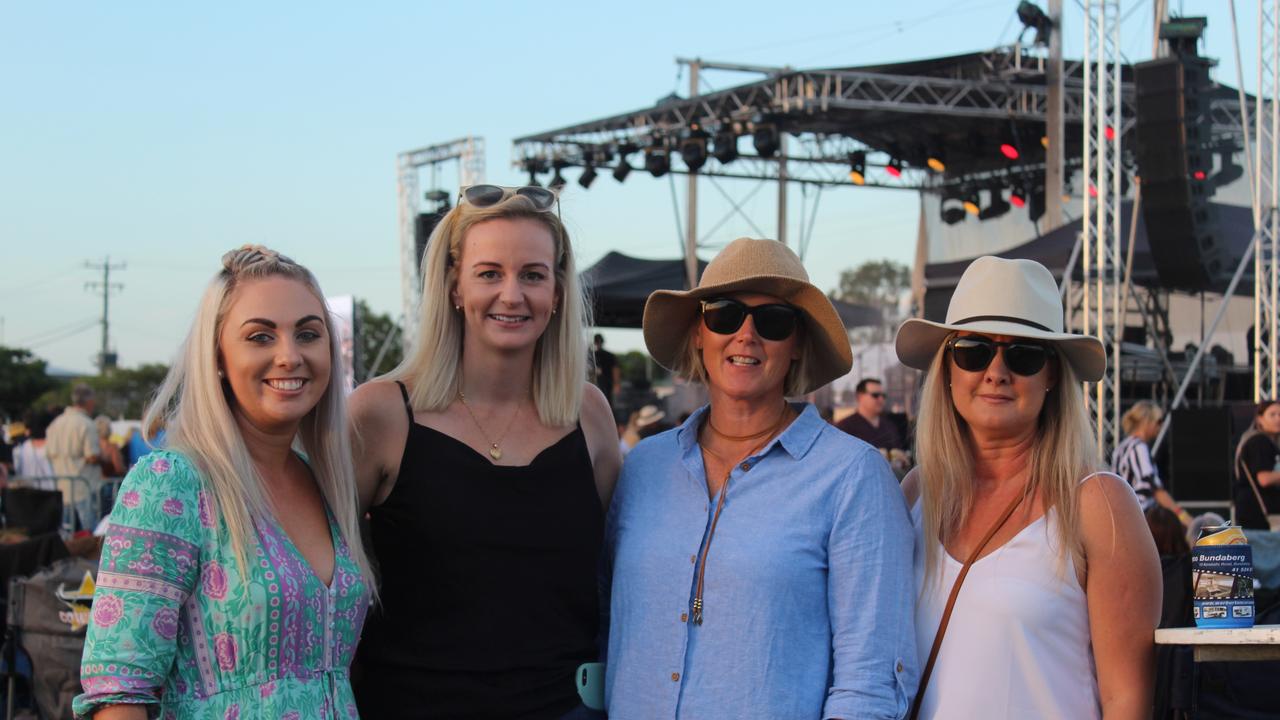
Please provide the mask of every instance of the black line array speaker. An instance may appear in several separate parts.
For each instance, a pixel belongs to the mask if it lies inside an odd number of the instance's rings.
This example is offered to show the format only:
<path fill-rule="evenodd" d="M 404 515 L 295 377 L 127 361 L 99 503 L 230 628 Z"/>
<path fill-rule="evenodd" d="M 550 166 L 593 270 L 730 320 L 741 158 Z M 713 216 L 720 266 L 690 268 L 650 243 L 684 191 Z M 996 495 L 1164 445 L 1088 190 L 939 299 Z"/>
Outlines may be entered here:
<path fill-rule="evenodd" d="M 421 274 L 421 266 L 430 236 L 443 217 L 443 212 L 419 213 L 415 219 L 414 235 L 415 245 L 415 260 L 417 271 Z"/>
<path fill-rule="evenodd" d="M 1153 261 L 1163 284 L 1178 289 L 1192 291 L 1207 289 L 1229 272 L 1228 252 L 1218 233 L 1216 218 L 1208 199 L 1215 189 L 1211 174 L 1214 168 L 1210 134 L 1211 122 L 1208 111 L 1211 60 L 1192 55 L 1163 58 L 1135 65 L 1137 158 L 1138 172 L 1142 185 L 1142 213 Z"/>
<path fill-rule="evenodd" d="M 1230 407 L 1181 408 L 1174 410 L 1167 442 L 1169 451 L 1169 467 L 1168 490 L 1177 501 L 1229 501 L 1231 496 L 1233 445 L 1233 425 Z"/>

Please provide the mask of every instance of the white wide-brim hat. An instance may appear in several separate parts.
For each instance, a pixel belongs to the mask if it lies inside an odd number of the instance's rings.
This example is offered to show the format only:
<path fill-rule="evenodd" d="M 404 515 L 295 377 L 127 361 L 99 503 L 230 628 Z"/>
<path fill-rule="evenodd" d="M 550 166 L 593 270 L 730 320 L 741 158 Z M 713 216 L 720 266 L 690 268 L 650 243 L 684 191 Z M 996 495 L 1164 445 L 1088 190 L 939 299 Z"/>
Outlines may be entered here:
<path fill-rule="evenodd" d="M 926 370 L 947 337 L 957 331 L 1019 337 L 1052 343 L 1070 365 L 1078 379 L 1091 382 L 1101 379 L 1107 366 L 1103 344 L 1095 337 L 1064 332 L 1062 300 L 1057 284 L 1048 269 L 1035 261 L 984 256 L 973 261 L 964 272 L 952 295 L 944 324 L 916 318 L 906 320 L 898 330 L 895 343 L 898 359 L 909 367 Z"/>

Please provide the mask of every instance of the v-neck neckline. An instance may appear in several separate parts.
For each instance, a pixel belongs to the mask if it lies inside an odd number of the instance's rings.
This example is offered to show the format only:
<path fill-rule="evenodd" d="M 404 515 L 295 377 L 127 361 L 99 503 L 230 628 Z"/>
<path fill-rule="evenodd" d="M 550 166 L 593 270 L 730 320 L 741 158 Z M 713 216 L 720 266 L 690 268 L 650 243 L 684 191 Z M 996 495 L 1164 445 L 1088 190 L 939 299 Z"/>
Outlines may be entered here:
<path fill-rule="evenodd" d="M 333 554 L 333 569 L 331 578 L 327 583 L 319 576 L 314 567 L 293 540 L 272 509 L 270 516 L 270 520 L 288 548 L 298 559 L 300 564 L 305 570 L 309 574 L 328 591 L 334 589 L 339 570 L 339 561 L 341 556 L 340 543 L 340 535 L 337 531 L 332 514 L 327 504 L 322 498 L 325 509 L 326 523 L 328 527 Z"/>

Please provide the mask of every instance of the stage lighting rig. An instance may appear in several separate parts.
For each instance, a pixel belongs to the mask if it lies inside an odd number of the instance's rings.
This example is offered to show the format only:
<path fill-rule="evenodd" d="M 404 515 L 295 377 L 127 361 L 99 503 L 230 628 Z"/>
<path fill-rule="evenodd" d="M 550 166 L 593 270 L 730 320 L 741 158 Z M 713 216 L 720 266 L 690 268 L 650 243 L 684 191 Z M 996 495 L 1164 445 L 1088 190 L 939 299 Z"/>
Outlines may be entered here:
<path fill-rule="evenodd" d="M 588 190 L 598 174 L 597 173 L 593 165 L 588 165 L 583 171 L 578 180 L 581 187 Z"/>
<path fill-rule="evenodd" d="M 734 130 L 732 121 L 725 120 L 714 134 L 712 154 L 721 165 L 726 165 L 738 158 L 738 137 Z"/>
<path fill-rule="evenodd" d="M 992 183 L 988 188 L 989 200 L 987 206 L 981 209 L 978 215 L 980 220 L 985 220 L 997 218 L 1003 216 L 1010 210 L 1011 206 L 1003 197 L 1003 187 L 998 183 Z"/>
<path fill-rule="evenodd" d="M 628 155 L 634 153 L 638 148 L 632 143 L 627 142 L 617 146 L 617 150 L 619 161 L 612 174 L 616 181 L 620 183 L 624 182 L 632 168 L 627 159 Z"/>
<path fill-rule="evenodd" d="M 545 172 L 547 168 L 544 160 L 534 157 L 528 157 L 523 162 L 523 167 L 529 174 L 528 186 L 539 187 L 541 186 L 537 178 L 537 174 L 541 172 Z"/>
<path fill-rule="evenodd" d="M 645 160 L 644 164 L 645 170 L 655 178 L 659 178 L 667 174 L 670 169 L 670 160 L 665 139 L 661 138 L 654 138 L 651 145 L 644 149 Z"/>
<path fill-rule="evenodd" d="M 1002 156 L 1009 161 L 1017 161 L 1021 156 L 1018 137 L 1013 128 L 1007 128 L 1002 135 L 999 150 Z"/>
<path fill-rule="evenodd" d="M 758 156 L 766 158 L 773 157 L 780 148 L 780 136 L 778 126 L 771 120 L 763 119 L 753 122 L 753 144 Z"/>
<path fill-rule="evenodd" d="M 852 183 L 860 186 L 865 184 L 866 162 L 866 151 L 856 151 L 849 154 L 849 159 L 850 167 L 849 178 Z"/>
<path fill-rule="evenodd" d="M 979 215 L 981 211 L 979 194 L 976 188 L 971 187 L 961 192 L 963 193 L 962 201 L 964 211 L 969 214 L 974 215 Z"/>
<path fill-rule="evenodd" d="M 697 172 L 705 163 L 708 157 L 707 148 L 708 134 L 695 124 L 690 129 L 686 136 L 679 145 L 679 151 L 686 166 L 690 172 Z"/>
<path fill-rule="evenodd" d="M 1009 202 L 1013 207 L 1022 208 L 1026 206 L 1027 202 L 1027 192 L 1025 182 L 1019 181 L 1013 185 L 1010 191 Z"/>
<path fill-rule="evenodd" d="M 966 212 L 961 203 L 960 197 L 955 189 L 949 189 L 942 197 L 940 203 L 940 213 L 942 221 L 948 225 L 954 225 L 964 220 L 966 216 Z"/>
<path fill-rule="evenodd" d="M 945 172 L 946 168 L 946 154 L 944 146 L 940 141 L 935 139 L 931 144 L 926 156 L 926 165 L 935 172 L 940 173 Z"/>
<path fill-rule="evenodd" d="M 561 160 L 555 160 L 553 163 L 554 174 L 548 183 L 549 188 L 558 192 L 564 187 L 567 183 L 561 172 L 561 170 L 567 167 L 567 163 Z"/>
<path fill-rule="evenodd" d="M 1024 27 L 1022 32 L 1019 36 L 1019 43 L 1027 30 L 1035 30 L 1034 45 L 1047 45 L 1053 25 L 1051 20 L 1040 7 L 1027 0 L 1022 0 L 1017 7 L 1017 17 Z"/>

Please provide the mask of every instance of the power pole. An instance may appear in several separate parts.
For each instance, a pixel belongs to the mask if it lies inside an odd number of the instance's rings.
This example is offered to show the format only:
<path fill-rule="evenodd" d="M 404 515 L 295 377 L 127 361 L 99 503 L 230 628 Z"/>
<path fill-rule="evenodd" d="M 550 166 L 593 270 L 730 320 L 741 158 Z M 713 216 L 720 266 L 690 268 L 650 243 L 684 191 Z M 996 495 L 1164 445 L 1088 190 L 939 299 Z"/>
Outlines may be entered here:
<path fill-rule="evenodd" d="M 86 261 L 84 266 L 93 270 L 102 270 L 102 282 L 85 282 L 85 288 L 89 290 L 102 290 L 101 347 L 97 362 L 100 375 L 106 375 L 109 370 L 114 369 L 116 362 L 115 354 L 109 352 L 109 298 L 112 291 L 123 291 L 123 284 L 110 282 L 110 274 L 112 270 L 123 270 L 127 266 L 123 263 L 111 264 L 108 255 L 101 263 Z"/>

